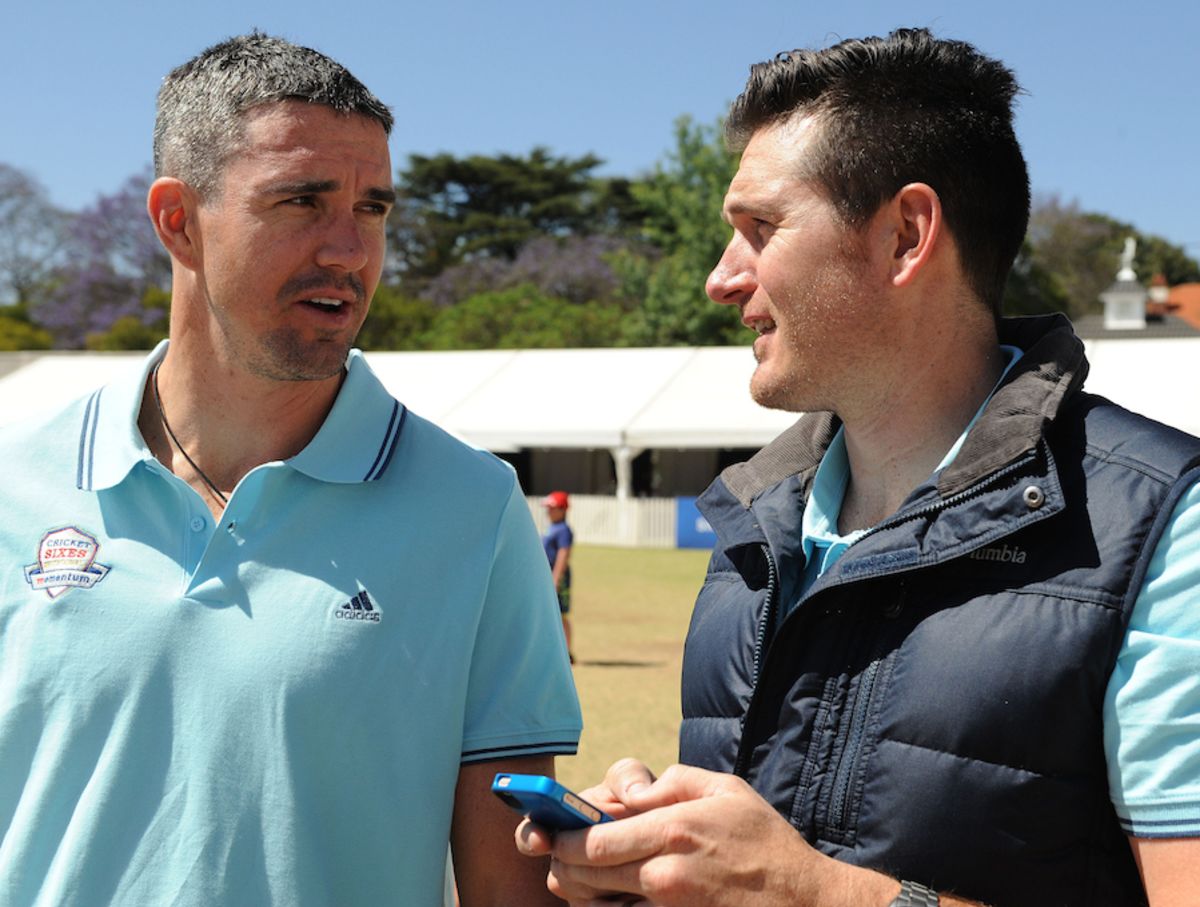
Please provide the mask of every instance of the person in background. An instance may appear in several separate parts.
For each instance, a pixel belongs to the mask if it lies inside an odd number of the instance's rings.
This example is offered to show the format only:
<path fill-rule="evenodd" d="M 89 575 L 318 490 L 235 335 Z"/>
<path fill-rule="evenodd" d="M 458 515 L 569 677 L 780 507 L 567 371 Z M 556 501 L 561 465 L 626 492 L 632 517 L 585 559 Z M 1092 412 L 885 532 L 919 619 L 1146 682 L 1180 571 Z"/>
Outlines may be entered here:
<path fill-rule="evenodd" d="M 1029 179 L 1013 126 L 1014 75 L 970 45 L 903 28 L 884 38 L 849 39 L 824 50 L 792 50 L 754 68 L 727 121 L 727 135 L 742 157 L 723 204 L 733 234 L 706 287 L 715 302 L 735 307 L 756 336 L 751 394 L 760 404 L 806 414 L 768 448 L 723 472 L 698 502 L 718 537 L 684 648 L 680 762 L 657 780 L 636 760 L 618 762 L 601 785 L 582 794 L 620 820 L 552 837 L 527 821 L 516 840 L 525 853 L 554 855 L 549 885 L 576 906 L 603 899 L 659 907 L 899 907 L 967 904 L 1179 907 L 1200 901 L 1200 441 L 1084 391 L 1088 367 L 1083 345 L 1064 316 L 1000 318 L 1005 282 L 1026 234 Z"/>
<path fill-rule="evenodd" d="M 461 443 L 393 400 L 353 344 L 381 276 L 387 216 L 393 205 L 389 110 L 341 65 L 316 51 L 255 32 L 214 45 L 166 76 L 159 94 L 148 212 L 173 268 L 169 337 L 136 373 L 37 421 L 0 432 L 0 830 L 0 904 L 312 907 L 441 904 L 449 842 L 463 907 L 516 907 L 554 903 L 540 869 L 511 851 L 517 816 L 489 792 L 495 771 L 553 773 L 555 755 L 575 752 L 581 719 L 536 529 L 511 467 Z"/>
<path fill-rule="evenodd" d="M 566 521 L 566 514 L 569 504 L 568 494 L 564 491 L 553 491 L 543 499 L 550 523 L 542 538 L 543 548 L 548 559 L 558 599 L 564 636 L 567 646 L 571 664 L 575 661 L 572 645 L 571 623 L 569 617 L 571 593 L 571 577 L 570 558 L 573 539 L 573 533 Z"/>

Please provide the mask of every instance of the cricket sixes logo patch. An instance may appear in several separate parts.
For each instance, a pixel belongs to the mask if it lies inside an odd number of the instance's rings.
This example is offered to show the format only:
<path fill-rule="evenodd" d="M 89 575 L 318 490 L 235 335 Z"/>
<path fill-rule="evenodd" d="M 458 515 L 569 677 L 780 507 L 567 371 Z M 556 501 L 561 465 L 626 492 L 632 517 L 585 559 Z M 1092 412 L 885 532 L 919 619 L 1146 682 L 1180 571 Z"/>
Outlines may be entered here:
<path fill-rule="evenodd" d="M 50 598 L 55 598 L 71 587 L 90 588 L 106 576 L 111 567 L 95 562 L 100 547 L 95 537 L 75 527 L 65 527 L 47 532 L 39 544 L 36 563 L 24 567 L 25 578 L 34 590 L 44 590 Z"/>

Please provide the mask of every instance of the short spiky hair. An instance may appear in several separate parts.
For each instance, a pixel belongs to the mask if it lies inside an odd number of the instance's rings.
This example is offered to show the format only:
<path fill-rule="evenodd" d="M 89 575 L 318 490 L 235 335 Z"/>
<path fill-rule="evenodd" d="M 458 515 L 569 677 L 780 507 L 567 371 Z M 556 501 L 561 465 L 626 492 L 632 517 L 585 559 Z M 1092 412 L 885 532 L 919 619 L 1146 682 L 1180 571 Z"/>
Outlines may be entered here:
<path fill-rule="evenodd" d="M 394 121 L 390 110 L 344 67 L 317 51 L 257 31 L 213 45 L 166 75 L 158 95 L 158 108 L 154 134 L 154 161 L 156 176 L 172 176 L 183 180 L 207 198 L 219 190 L 221 170 L 243 135 L 245 112 L 261 105 L 293 99 L 323 105 L 345 114 L 358 114 L 378 121 L 389 135 Z"/>
<path fill-rule="evenodd" d="M 899 29 L 887 36 L 848 40 L 822 50 L 795 50 L 754 66 L 745 89 L 733 105 L 725 129 L 730 147 L 741 151 L 756 131 L 799 116 L 813 116 L 820 127 L 812 158 L 805 163 L 802 176 L 817 183 L 848 225 L 859 228 L 908 182 L 926 182 L 940 195 L 946 224 L 955 238 L 966 275 L 976 295 L 999 315 L 1006 279 L 1025 236 L 1030 204 L 1027 168 L 1013 129 L 1013 102 L 1020 89 L 1011 70 L 964 42 L 936 39 L 926 29 Z"/>

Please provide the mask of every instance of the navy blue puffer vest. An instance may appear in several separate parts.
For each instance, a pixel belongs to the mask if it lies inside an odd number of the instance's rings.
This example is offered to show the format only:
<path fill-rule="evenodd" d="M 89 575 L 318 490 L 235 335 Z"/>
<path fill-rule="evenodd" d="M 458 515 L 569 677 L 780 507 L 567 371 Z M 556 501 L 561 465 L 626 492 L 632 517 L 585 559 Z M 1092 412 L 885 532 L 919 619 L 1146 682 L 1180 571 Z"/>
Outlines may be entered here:
<path fill-rule="evenodd" d="M 831 856 L 1000 907 L 1132 905 L 1145 903 L 1135 865 L 1110 803 L 1102 741 L 1102 699 L 1150 555 L 1178 497 L 1200 474 L 1200 441 L 1079 391 L 1087 369 L 1081 345 L 1063 318 L 1007 321 L 1002 339 L 1027 351 L 976 425 L 955 462 L 857 543 L 800 599 L 800 518 L 814 471 L 835 427 L 830 416 L 808 416 L 751 460 L 725 471 L 699 502 L 720 538 L 687 635 L 683 681 L 682 762 L 743 775 L 810 843 Z"/>

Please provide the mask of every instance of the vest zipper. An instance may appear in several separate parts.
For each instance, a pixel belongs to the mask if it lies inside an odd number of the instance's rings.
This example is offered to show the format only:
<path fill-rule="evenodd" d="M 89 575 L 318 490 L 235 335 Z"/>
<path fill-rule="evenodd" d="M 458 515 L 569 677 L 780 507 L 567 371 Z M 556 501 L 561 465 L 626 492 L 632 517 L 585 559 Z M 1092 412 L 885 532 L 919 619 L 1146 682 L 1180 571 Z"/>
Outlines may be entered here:
<path fill-rule="evenodd" d="M 776 566 L 768 545 L 764 544 L 760 546 L 768 567 L 768 575 L 765 604 L 759 624 L 754 653 L 751 701 L 741 723 L 742 734 L 733 770 L 734 775 L 744 777 L 748 766 L 750 754 L 745 745 L 745 729 L 750 723 L 759 698 L 757 694 L 764 655 L 774 621 L 778 594 L 778 576 Z"/>
<path fill-rule="evenodd" d="M 774 622 L 778 591 L 777 570 L 768 545 L 763 543 L 761 547 L 768 565 L 768 596 L 755 645 L 751 698 L 741 723 L 741 736 L 732 774 L 745 778 L 751 755 L 745 731 L 751 724 L 759 702 L 759 684 L 769 632 Z M 868 536 L 911 520 L 934 514 L 943 509 L 980 495 L 1005 477 L 1026 467 L 1035 458 L 1036 454 L 1029 454 L 988 476 L 986 480 L 945 499 L 879 524 L 871 528 L 856 540 L 856 544 Z M 792 618 L 799 608 L 795 606 L 787 617 Z M 844 585 L 844 580 L 833 585 Z"/>
<path fill-rule="evenodd" d="M 831 798 L 827 816 L 826 827 L 828 831 L 844 832 L 851 799 L 853 779 L 857 776 L 866 724 L 873 709 L 877 683 L 883 659 L 877 658 L 868 664 L 861 675 L 850 717 L 850 726 L 845 745 L 835 772 Z"/>

